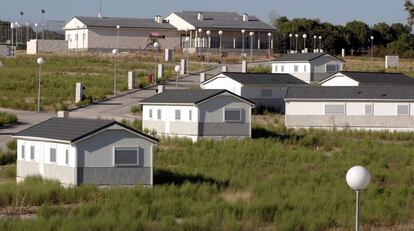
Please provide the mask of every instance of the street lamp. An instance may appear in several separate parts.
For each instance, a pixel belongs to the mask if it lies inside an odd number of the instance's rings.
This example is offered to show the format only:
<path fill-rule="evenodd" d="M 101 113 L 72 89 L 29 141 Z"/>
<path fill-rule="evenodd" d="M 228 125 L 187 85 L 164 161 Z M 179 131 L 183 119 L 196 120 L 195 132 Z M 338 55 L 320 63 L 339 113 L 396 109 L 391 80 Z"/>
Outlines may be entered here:
<path fill-rule="evenodd" d="M 25 23 L 26 27 L 25 30 L 26 28 L 26 41 L 27 41 L 31 40 L 29 38 L 29 23 L 27 22 Z"/>
<path fill-rule="evenodd" d="M 36 23 L 34 24 L 35 28 L 35 38 L 37 41 L 38 37 L 38 23 Z"/>
<path fill-rule="evenodd" d="M 38 114 L 40 111 L 41 91 L 41 67 L 44 63 L 44 59 L 42 57 L 38 57 L 40 58 L 37 58 L 37 64 L 39 65 L 39 69 L 38 86 L 38 95 L 37 110 Z"/>
<path fill-rule="evenodd" d="M 13 22 L 10 23 L 11 33 L 11 42 L 12 54 L 14 58 L 14 43 L 13 45 L 14 41 L 13 34 L 13 30 L 15 26 Z"/>
<path fill-rule="evenodd" d="M 117 88 L 116 73 L 116 61 L 115 63 L 116 56 L 118 52 L 117 48 L 112 50 L 113 58 L 113 66 L 114 70 L 113 77 L 114 75 L 113 84 L 114 87 L 113 92 L 114 96 L 117 96 Z"/>
<path fill-rule="evenodd" d="M 246 33 L 245 29 L 243 29 L 241 30 L 242 36 L 242 56 L 244 54 L 245 42 L 245 31 Z"/>
<path fill-rule="evenodd" d="M 119 51 L 119 35 L 120 25 L 116 25 L 117 33 L 116 42 L 116 46 Z"/>
<path fill-rule="evenodd" d="M 271 53 L 271 39 L 272 33 L 269 32 L 267 35 L 268 35 L 268 59 L 270 57 Z"/>
<path fill-rule="evenodd" d="M 316 42 L 317 36 L 315 35 L 313 36 L 314 40 L 314 53 L 316 49 Z"/>
<path fill-rule="evenodd" d="M 254 32 L 251 32 L 249 33 L 251 42 L 250 47 L 250 62 L 252 62 L 253 52 L 253 40 Z"/>
<path fill-rule="evenodd" d="M 198 30 L 199 35 L 200 33 L 199 38 L 198 44 L 199 52 L 199 57 L 201 57 L 201 46 L 202 48 L 201 44 L 202 38 L 202 33 L 203 31 L 200 27 Z"/>
<path fill-rule="evenodd" d="M 207 62 L 209 63 L 210 52 L 211 44 L 211 31 L 209 30 L 207 30 L 206 33 L 208 37 L 208 47 Z"/>
<path fill-rule="evenodd" d="M 374 36 L 372 36 L 370 37 L 371 41 L 371 62 L 373 59 L 373 48 Z"/>
<path fill-rule="evenodd" d="M 220 38 L 219 49 L 220 63 L 221 65 L 222 61 L 222 53 L 221 55 L 222 51 L 222 39 L 223 31 L 220 30 L 218 33 Z"/>
<path fill-rule="evenodd" d="M 367 187 L 370 182 L 371 178 L 371 175 L 369 171 L 365 167 L 359 166 L 355 166 L 348 170 L 348 171 L 346 175 L 346 181 L 350 188 L 351 187 L 356 193 L 356 208 L 355 227 L 355 231 L 359 231 L 359 192 Z"/>
<path fill-rule="evenodd" d="M 18 47 L 18 43 L 19 45 L 18 38 L 18 31 L 20 26 L 18 22 L 15 22 L 16 32 L 15 36 L 16 50 Z"/>
<path fill-rule="evenodd" d="M 298 48 L 298 34 L 295 34 L 296 42 L 295 49 L 297 54 Z"/>
<path fill-rule="evenodd" d="M 319 51 L 320 53 L 322 49 L 321 48 L 322 40 L 322 36 L 319 36 Z"/>
<path fill-rule="evenodd" d="M 289 37 L 290 41 L 289 44 L 289 48 L 290 46 L 289 51 L 291 54 L 292 48 L 292 36 L 293 36 L 290 32 Z"/>
<path fill-rule="evenodd" d="M 189 55 L 190 37 L 186 37 L 185 39 L 186 47 L 186 67 L 185 65 L 186 69 L 186 74 L 189 74 L 188 69 L 189 69 L 188 65 L 189 67 Z"/>
<path fill-rule="evenodd" d="M 159 42 L 154 42 L 153 47 L 154 45 L 154 68 L 155 66 L 154 73 L 154 81 L 156 85 L 157 82 L 157 61 L 156 54 L 160 45 Z"/>
<path fill-rule="evenodd" d="M 176 88 L 178 88 L 178 86 L 179 74 L 181 70 L 181 66 L 180 65 L 176 65 L 174 71 L 175 69 L 176 75 L 177 73 L 176 82 Z"/>
<path fill-rule="evenodd" d="M 303 37 L 304 44 L 304 48 L 303 49 L 305 53 L 306 49 L 306 42 L 307 34 L 303 34 L 302 38 Z"/>

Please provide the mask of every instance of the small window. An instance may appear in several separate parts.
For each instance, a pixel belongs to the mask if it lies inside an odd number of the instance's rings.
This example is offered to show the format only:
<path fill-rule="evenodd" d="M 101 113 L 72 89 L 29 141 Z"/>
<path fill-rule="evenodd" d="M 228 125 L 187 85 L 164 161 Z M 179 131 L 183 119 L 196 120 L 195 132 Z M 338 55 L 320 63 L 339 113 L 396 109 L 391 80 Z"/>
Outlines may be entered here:
<path fill-rule="evenodd" d="M 262 89 L 262 97 L 272 97 L 272 89 Z"/>
<path fill-rule="evenodd" d="M 373 113 L 373 105 L 371 104 L 365 104 L 365 115 L 372 115 Z"/>
<path fill-rule="evenodd" d="M 326 104 L 325 107 L 325 114 L 336 114 L 341 115 L 345 114 L 345 105 L 341 104 Z"/>
<path fill-rule="evenodd" d="M 397 105 L 397 115 L 409 115 L 409 108 L 408 104 L 399 104 L 401 105 Z"/>
<path fill-rule="evenodd" d="M 25 145 L 22 145 L 21 148 L 21 158 L 24 159 L 25 159 Z"/>
<path fill-rule="evenodd" d="M 86 36 L 86 34 L 83 34 L 83 40 L 85 40 Z"/>
<path fill-rule="evenodd" d="M 175 120 L 181 120 L 181 110 L 175 110 Z"/>
<path fill-rule="evenodd" d="M 153 118 L 152 111 L 152 109 L 149 109 L 149 118 Z"/>
<path fill-rule="evenodd" d="M 284 73 L 284 65 L 281 65 L 281 73 Z"/>
<path fill-rule="evenodd" d="M 162 114 L 161 115 L 162 111 L 163 110 L 159 109 L 157 111 L 157 119 L 160 120 L 161 120 Z"/>
<path fill-rule="evenodd" d="M 192 112 L 193 111 L 189 110 L 189 121 L 192 121 Z"/>
<path fill-rule="evenodd" d="M 299 69 L 298 65 L 294 65 L 294 72 L 298 72 L 298 68 Z"/>
<path fill-rule="evenodd" d="M 308 71 L 307 70 L 306 65 L 304 65 L 304 72 Z"/>
<path fill-rule="evenodd" d="M 30 148 L 30 159 L 33 160 L 35 159 L 35 148 L 36 147 L 32 146 Z"/>
<path fill-rule="evenodd" d="M 274 72 L 277 73 L 278 71 L 278 65 L 275 65 L 274 68 Z"/>
<path fill-rule="evenodd" d="M 225 111 L 225 122 L 241 122 L 241 109 L 236 109 L 226 108 Z"/>
<path fill-rule="evenodd" d="M 50 148 L 50 162 L 56 163 L 56 148 Z"/>
<path fill-rule="evenodd" d="M 69 150 L 65 150 L 65 163 L 68 164 L 69 164 Z"/>
<path fill-rule="evenodd" d="M 339 65 L 335 64 L 326 64 L 326 72 L 335 73 L 337 73 L 339 70 Z"/>
<path fill-rule="evenodd" d="M 127 165 L 138 165 L 138 148 L 115 148 L 114 153 L 114 164 L 118 166 Z"/>

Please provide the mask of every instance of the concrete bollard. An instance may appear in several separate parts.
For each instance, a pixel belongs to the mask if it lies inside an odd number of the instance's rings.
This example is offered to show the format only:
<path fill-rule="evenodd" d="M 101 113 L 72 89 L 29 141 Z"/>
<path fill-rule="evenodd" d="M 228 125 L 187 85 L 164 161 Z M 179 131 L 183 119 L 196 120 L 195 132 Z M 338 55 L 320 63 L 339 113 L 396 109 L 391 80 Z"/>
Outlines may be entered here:
<path fill-rule="evenodd" d="M 82 83 L 76 83 L 75 98 L 75 103 L 78 103 L 83 100 L 84 97 L 83 92 L 84 88 Z"/>
<path fill-rule="evenodd" d="M 164 68 L 163 64 L 158 64 L 157 78 L 160 79 L 164 76 Z"/>
<path fill-rule="evenodd" d="M 165 61 L 167 62 L 171 62 L 172 60 L 172 49 L 165 49 Z"/>
<path fill-rule="evenodd" d="M 227 72 L 227 66 L 222 66 L 222 72 Z"/>
<path fill-rule="evenodd" d="M 69 116 L 69 112 L 67 111 L 59 111 L 58 110 L 57 117 L 62 118 L 68 118 Z"/>
<path fill-rule="evenodd" d="M 242 63 L 242 73 L 246 73 L 247 71 L 247 61 L 243 60 Z"/>
<path fill-rule="evenodd" d="M 128 90 L 132 90 L 135 89 L 135 72 L 133 71 L 129 71 L 128 74 Z"/>
<path fill-rule="evenodd" d="M 204 82 L 206 79 L 206 73 L 200 73 L 200 83 Z"/>
<path fill-rule="evenodd" d="M 157 92 L 157 93 L 161 93 L 165 91 L 166 90 L 164 85 L 158 85 Z"/>
<path fill-rule="evenodd" d="M 181 59 L 181 67 L 180 74 L 183 75 L 185 74 L 186 67 L 186 63 L 185 59 Z"/>

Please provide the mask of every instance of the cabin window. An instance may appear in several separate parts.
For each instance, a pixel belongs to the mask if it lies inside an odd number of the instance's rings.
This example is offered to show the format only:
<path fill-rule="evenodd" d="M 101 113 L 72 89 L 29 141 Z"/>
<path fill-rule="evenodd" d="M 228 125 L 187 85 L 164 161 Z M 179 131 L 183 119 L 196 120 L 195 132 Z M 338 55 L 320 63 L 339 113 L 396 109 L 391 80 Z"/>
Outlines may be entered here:
<path fill-rule="evenodd" d="M 281 65 L 281 72 L 284 73 L 284 65 Z"/>
<path fill-rule="evenodd" d="M 373 113 L 373 105 L 371 104 L 365 104 L 365 115 L 372 115 Z"/>
<path fill-rule="evenodd" d="M 193 111 L 189 110 L 189 121 L 192 121 L 192 112 Z"/>
<path fill-rule="evenodd" d="M 65 150 L 65 163 L 68 164 L 69 164 L 69 150 Z"/>
<path fill-rule="evenodd" d="M 25 159 L 25 145 L 22 145 L 21 148 L 21 158 L 24 159 Z"/>
<path fill-rule="evenodd" d="M 50 148 L 50 162 L 56 163 L 56 148 Z"/>
<path fill-rule="evenodd" d="M 36 158 L 34 157 L 35 155 L 35 148 L 36 147 L 32 146 L 30 148 L 30 159 L 33 160 Z"/>
<path fill-rule="evenodd" d="M 325 114 L 331 114 L 344 115 L 345 113 L 345 105 L 343 104 L 325 104 Z"/>
<path fill-rule="evenodd" d="M 152 109 L 149 109 L 149 118 L 153 118 Z"/>
<path fill-rule="evenodd" d="M 304 72 L 308 71 L 307 70 L 306 65 L 304 65 Z"/>
<path fill-rule="evenodd" d="M 116 166 L 129 165 L 138 165 L 138 152 L 139 148 L 124 148 L 118 147 L 114 149 L 114 163 Z"/>
<path fill-rule="evenodd" d="M 225 113 L 224 118 L 225 122 L 241 122 L 241 111 L 242 113 L 241 109 L 235 108 L 225 108 Z"/>
<path fill-rule="evenodd" d="M 397 115 L 409 115 L 409 105 L 407 104 L 401 104 L 397 105 Z"/>
<path fill-rule="evenodd" d="M 161 120 L 162 115 L 162 111 L 163 110 L 159 109 L 157 111 L 157 116 L 158 120 Z"/>
<path fill-rule="evenodd" d="M 294 65 L 294 72 L 298 72 L 299 66 L 298 65 Z"/>
<path fill-rule="evenodd" d="M 175 120 L 181 120 L 181 110 L 175 110 Z"/>
<path fill-rule="evenodd" d="M 274 72 L 277 73 L 278 71 L 278 65 L 274 65 Z"/>
<path fill-rule="evenodd" d="M 339 65 L 337 64 L 326 64 L 326 72 L 335 73 L 337 73 L 339 70 Z"/>
<path fill-rule="evenodd" d="M 262 97 L 272 97 L 272 89 L 262 89 Z"/>

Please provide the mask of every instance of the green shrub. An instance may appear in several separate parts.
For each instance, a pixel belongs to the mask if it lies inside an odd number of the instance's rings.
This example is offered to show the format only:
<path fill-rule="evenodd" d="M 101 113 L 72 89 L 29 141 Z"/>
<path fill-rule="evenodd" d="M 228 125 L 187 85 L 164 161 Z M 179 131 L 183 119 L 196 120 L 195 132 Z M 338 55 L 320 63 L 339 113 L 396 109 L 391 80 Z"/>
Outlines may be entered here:
<path fill-rule="evenodd" d="M 4 153 L 0 153 L 0 165 L 5 165 L 12 164 L 16 162 L 17 157 L 15 152 L 8 152 Z"/>
<path fill-rule="evenodd" d="M 7 112 L 0 112 L 0 126 L 6 125 L 9 124 L 16 123 L 17 121 L 17 116 L 14 114 Z"/>
<path fill-rule="evenodd" d="M 131 107 L 131 113 L 136 114 L 140 113 L 141 111 L 141 107 L 139 105 L 135 105 Z"/>

